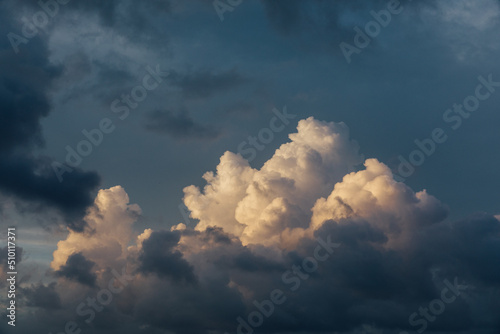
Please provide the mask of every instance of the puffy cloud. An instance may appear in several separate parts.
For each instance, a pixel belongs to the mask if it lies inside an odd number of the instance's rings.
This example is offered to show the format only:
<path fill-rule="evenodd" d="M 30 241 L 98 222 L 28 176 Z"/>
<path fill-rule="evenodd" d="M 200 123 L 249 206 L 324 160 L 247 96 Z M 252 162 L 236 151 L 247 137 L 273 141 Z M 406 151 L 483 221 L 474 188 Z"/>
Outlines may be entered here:
<path fill-rule="evenodd" d="M 224 228 L 225 231 L 237 235 L 241 235 L 245 227 L 235 219 L 235 212 L 237 204 L 243 199 L 246 193 L 246 186 L 251 180 L 255 171 L 249 165 L 247 161 L 240 156 L 227 151 L 221 158 L 215 175 L 211 172 L 207 172 L 202 177 L 208 182 L 202 194 L 196 186 L 189 186 L 184 189 L 185 195 L 184 202 L 191 212 L 192 217 L 199 220 L 197 227 L 200 230 L 205 229 L 210 226 L 218 226 Z"/>
<path fill-rule="evenodd" d="M 208 183 L 203 192 L 193 186 L 185 188 L 185 204 L 192 212 L 191 216 L 199 220 L 196 230 L 203 230 L 210 226 L 222 227 L 226 231 L 239 237 L 244 244 L 276 245 L 282 248 L 291 248 L 304 236 L 310 236 L 328 220 L 364 219 L 390 236 L 390 244 L 395 247 L 396 239 L 403 243 L 420 224 L 433 224 L 446 218 L 447 208 L 424 190 L 416 193 L 403 183 L 395 181 L 389 168 L 375 159 L 365 160 L 365 170 L 351 172 L 362 160 L 356 143 L 350 140 L 348 128 L 342 123 L 328 123 L 309 118 L 299 122 L 297 128 L 298 132 L 290 135 L 291 142 L 282 145 L 260 170 L 253 169 L 240 157 L 228 152 L 222 157 L 216 175 L 207 172 L 204 177 Z"/>
<path fill-rule="evenodd" d="M 375 159 L 368 159 L 365 163 L 365 170 L 346 175 L 341 182 L 337 183 L 329 196 L 318 200 L 313 208 L 313 215 L 311 225 L 312 229 L 318 229 L 326 220 L 342 221 L 348 218 L 365 219 L 392 238 L 398 238 L 403 237 L 410 238 L 416 229 L 442 221 L 447 216 L 447 208 L 434 197 L 430 195 L 424 190 L 416 193 L 403 183 L 395 181 L 389 168 Z"/>
<path fill-rule="evenodd" d="M 104 190 L 100 190 L 94 202 L 93 206 L 89 208 L 88 212 L 84 219 L 88 226 L 88 229 L 82 233 L 70 231 L 66 239 L 58 243 L 51 266 L 55 270 L 57 270 L 66 263 L 71 254 L 80 253 L 88 260 L 95 262 L 98 268 L 105 268 L 109 266 L 115 267 L 121 261 L 125 260 L 129 243 L 133 239 L 132 225 L 136 220 L 141 211 L 138 205 L 134 204 L 129 204 L 129 197 L 122 187 L 118 186 Z"/>
<path fill-rule="evenodd" d="M 196 187 L 192 186 L 185 188 L 185 204 L 191 211 L 191 217 L 199 220 L 196 230 L 203 230 L 210 226 L 217 226 L 240 237 L 244 244 L 255 243 L 268 245 L 286 243 L 287 236 L 295 229 L 303 229 L 309 226 L 312 206 L 319 197 L 326 196 L 340 179 L 362 161 L 357 143 L 349 139 L 349 132 L 346 124 L 321 122 L 311 117 L 298 122 L 297 133 L 289 135 L 291 142 L 282 145 L 260 170 L 252 169 L 242 157 L 228 152 L 223 155 L 217 168 L 217 174 L 207 173 L 203 176 L 207 182 L 203 193 Z"/>
<path fill-rule="evenodd" d="M 127 249 L 129 253 L 137 253 L 142 247 L 142 243 L 150 237 L 153 232 L 153 230 L 148 228 L 149 229 L 144 230 L 144 232 L 137 236 L 135 245 L 129 246 Z M 185 224 L 181 224 L 179 225 L 183 225 Z"/>

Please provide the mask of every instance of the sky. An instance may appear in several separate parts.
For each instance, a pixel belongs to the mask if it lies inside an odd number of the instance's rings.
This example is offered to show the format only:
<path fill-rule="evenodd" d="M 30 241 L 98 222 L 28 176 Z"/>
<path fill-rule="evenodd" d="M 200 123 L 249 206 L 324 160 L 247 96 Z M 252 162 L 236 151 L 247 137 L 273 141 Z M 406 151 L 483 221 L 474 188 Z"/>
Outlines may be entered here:
<path fill-rule="evenodd" d="M 500 110 L 500 1 L 494 0 L 115 0 L 0 0 L 0 315 L 0 333 L 176 334 L 180 333 L 363 334 L 492 334 L 500 331 L 500 177 Z M 15 252 L 15 286 L 8 282 L 13 248 Z"/>

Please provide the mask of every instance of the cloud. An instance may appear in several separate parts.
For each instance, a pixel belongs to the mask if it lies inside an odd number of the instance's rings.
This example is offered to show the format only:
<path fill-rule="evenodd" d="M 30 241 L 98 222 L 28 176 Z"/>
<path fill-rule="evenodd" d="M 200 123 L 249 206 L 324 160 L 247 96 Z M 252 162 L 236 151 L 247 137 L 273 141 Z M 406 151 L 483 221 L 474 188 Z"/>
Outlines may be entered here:
<path fill-rule="evenodd" d="M 92 202 L 92 193 L 99 183 L 99 176 L 93 172 L 85 172 L 80 169 L 75 170 L 63 184 L 59 182 L 51 167 L 53 159 L 35 154 L 35 151 L 44 145 L 41 123 L 42 119 L 48 116 L 51 110 L 49 94 L 54 82 L 62 74 L 62 68 L 49 63 L 49 54 L 45 40 L 38 38 L 30 39 L 29 44 L 30 50 L 16 54 L 12 49 L 9 41 L 6 37 L 0 44 L 0 71 L 2 75 L 0 86 L 0 163 L 0 191 L 19 200 L 39 204 L 45 207 L 55 208 L 65 217 L 69 227 L 80 231 L 83 227 L 80 220 L 86 209 Z M 1 20 L 4 31 L 17 31 L 13 18 L 2 14 Z M 0 4 L 4 9 L 12 4 L 5 2 Z M 8 13 L 5 9 L 1 13 Z"/>
<path fill-rule="evenodd" d="M 86 259 L 81 253 L 76 253 L 69 256 L 65 264 L 60 267 L 54 274 L 58 277 L 63 277 L 67 279 L 76 281 L 82 284 L 87 285 L 91 287 L 95 286 L 97 276 L 92 272 L 92 267 L 94 267 L 95 263 Z"/>
<path fill-rule="evenodd" d="M 284 284 L 273 280 L 286 265 L 299 264 L 314 252 L 315 238 L 331 239 L 341 245 L 334 259 L 308 278 L 298 295 L 286 293 L 288 302 L 260 329 L 272 331 L 301 331 L 318 332 L 327 331 L 354 332 L 366 325 L 375 323 L 383 331 L 416 329 L 408 321 L 408 317 L 422 305 L 438 297 L 444 280 L 456 277 L 485 291 L 497 291 L 500 280 L 496 271 L 482 266 L 499 255 L 500 236 L 498 220 L 488 215 L 466 219 L 451 229 L 446 220 L 448 208 L 424 190 L 415 192 L 405 184 L 395 181 L 389 168 L 375 159 L 367 159 L 362 170 L 352 171 L 361 160 L 357 145 L 349 139 L 347 126 L 340 124 L 321 122 L 310 118 L 299 122 L 297 133 L 290 135 L 291 142 L 281 146 L 260 170 L 253 169 L 240 156 L 227 152 L 221 158 L 216 174 L 210 172 L 203 175 L 208 184 L 202 191 L 194 186 L 185 188 L 185 203 L 194 218 L 199 220 L 195 230 L 203 232 L 216 227 L 235 235 L 244 248 L 210 256 L 220 257 L 224 270 L 230 273 L 232 285 L 239 290 L 245 301 L 260 300 L 276 287 Z M 436 329 L 465 330 L 475 322 L 472 310 L 481 308 L 481 302 L 468 295 L 446 310 L 448 314 L 435 323 Z M 183 237 L 189 250 L 205 248 Z M 241 272 L 250 273 L 255 270 L 261 275 L 257 283 L 254 276 L 242 277 Z M 490 311 L 485 321 L 494 327 L 495 311 Z M 198 268 L 197 252 L 186 257 Z M 316 305 L 311 309 L 300 311 L 302 305 Z M 458 231 L 467 226 L 468 232 Z M 246 315 L 253 309 L 248 307 Z"/>
<path fill-rule="evenodd" d="M 298 123 L 297 130 L 260 169 L 254 169 L 240 156 L 227 152 L 222 156 L 216 172 L 203 175 L 208 184 L 201 190 L 193 185 L 185 189 L 185 203 L 198 223 L 195 228 L 179 224 L 169 231 L 148 229 L 137 235 L 131 228 L 140 211 L 120 186 L 100 191 L 85 220 L 92 231 L 86 234 L 71 232 L 66 239 L 58 243 L 52 266 L 62 276 L 90 283 L 94 277 L 95 287 L 105 288 L 112 276 L 112 269 L 125 268 L 129 276 L 127 286 L 95 321 L 96 328 L 111 328 L 129 333 L 143 329 L 176 333 L 220 333 L 237 331 L 238 317 L 247 321 L 276 288 L 281 290 L 286 301 L 264 319 L 258 330 L 271 333 L 290 333 L 300 331 L 311 333 L 337 332 L 353 334 L 368 330 L 385 332 L 416 331 L 421 327 L 407 321 L 414 312 L 420 320 L 419 309 L 440 298 L 448 283 L 462 285 L 456 297 L 434 321 L 427 321 L 428 330 L 445 333 L 460 332 L 471 334 L 481 329 L 492 333 L 498 330 L 500 302 L 490 296 L 500 294 L 500 271 L 490 264 L 500 261 L 500 221 L 491 214 L 479 214 L 454 222 L 447 221 L 447 207 L 424 190 L 415 192 L 405 184 L 395 181 L 389 167 L 375 159 L 363 160 L 345 124 L 319 121 L 310 117 Z M 55 298 L 52 290 L 59 292 L 62 308 L 74 309 L 86 295 L 75 296 L 77 288 L 61 278 L 55 287 L 37 288 Z M 331 244 L 337 245 L 330 257 L 313 270 L 305 271 L 304 264 Z"/>
<path fill-rule="evenodd" d="M 176 71 L 170 72 L 169 79 L 170 83 L 181 90 L 184 97 L 189 99 L 204 98 L 210 97 L 216 93 L 228 91 L 234 89 L 248 80 L 235 70 L 231 70 L 219 72 L 215 72 L 204 70 L 188 73 L 180 73 Z"/>
<path fill-rule="evenodd" d="M 68 260 L 72 254 L 79 253 L 87 259 L 96 263 L 96 268 L 119 267 L 118 264 L 126 258 L 128 245 L 133 238 L 132 225 L 136 220 L 141 211 L 140 207 L 135 204 L 129 204 L 129 200 L 128 196 L 122 187 L 118 186 L 104 190 L 100 190 L 94 202 L 84 219 L 88 229 L 83 233 L 70 231 L 66 239 L 58 242 L 56 251 L 54 251 L 51 267 L 55 270 L 59 270 Z"/>
<path fill-rule="evenodd" d="M 297 128 L 298 132 L 290 135 L 291 142 L 282 145 L 260 170 L 252 169 L 242 157 L 228 152 L 221 158 L 216 175 L 210 172 L 205 174 L 204 178 L 208 183 L 203 193 L 195 186 L 186 187 L 184 201 L 191 213 L 191 217 L 200 220 L 196 228 L 202 230 L 210 226 L 217 226 L 240 237 L 244 243 L 262 242 L 266 244 L 288 243 L 293 237 L 293 232 L 308 228 L 312 206 L 319 197 L 326 196 L 336 183 L 362 161 L 357 143 L 349 139 L 349 129 L 342 123 L 328 123 L 309 118 L 299 121 Z"/>
<path fill-rule="evenodd" d="M 494 264 L 500 260 L 500 217 L 484 213 L 453 221 L 447 217 L 447 207 L 424 189 L 414 189 L 394 180 L 389 168 L 376 159 L 363 159 L 345 124 L 324 122 L 311 118 L 300 121 L 296 132 L 259 169 L 234 153 L 226 152 L 212 172 L 204 173 L 205 186 L 187 186 L 184 199 L 197 225 L 176 225 L 173 229 L 137 231 L 140 209 L 120 186 L 102 190 L 94 197 L 99 175 L 76 170 L 60 185 L 49 168 L 52 158 L 36 155 L 43 144 L 42 124 L 53 108 L 58 111 L 58 94 L 81 98 L 73 103 L 89 110 L 84 98 L 106 104 L 133 83 L 140 63 L 161 60 L 170 65 L 201 60 L 227 68 L 227 52 L 240 54 L 249 61 L 246 68 L 261 68 L 265 88 L 286 83 L 272 93 L 259 86 L 262 95 L 278 98 L 291 87 L 293 96 L 308 96 L 308 100 L 294 99 L 298 103 L 313 104 L 321 109 L 330 102 L 338 108 L 324 112 L 325 117 L 364 119 L 366 128 L 387 127 L 387 115 L 408 121 L 410 113 L 392 113 L 419 91 L 415 109 L 433 109 L 421 103 L 426 92 L 450 99 L 453 91 L 462 90 L 463 79 L 480 64 L 487 69 L 496 47 L 493 31 L 499 3 L 491 0 L 446 2 L 412 1 L 426 10 L 401 15 L 373 44 L 375 52 L 389 46 L 383 57 L 366 57 L 361 68 L 346 70 L 334 59 L 331 65 L 328 57 L 339 53 L 338 42 L 354 40 L 353 26 L 371 21 L 370 11 L 385 8 L 387 1 L 262 0 L 264 10 L 272 26 L 289 39 L 299 39 L 299 53 L 290 52 L 298 43 L 274 39 L 258 16 L 250 19 L 264 38 L 227 49 L 224 43 L 235 38 L 234 31 L 227 26 L 236 23 L 247 25 L 244 11 L 256 12 L 250 3 L 237 9 L 222 31 L 210 1 L 188 13 L 186 1 L 70 1 L 51 24 L 14 58 L 6 38 L 2 40 L 0 99 L 0 131 L 0 192 L 42 207 L 57 208 L 66 218 L 71 231 L 58 243 L 47 279 L 58 282 L 31 285 L 20 281 L 18 333 L 63 332 L 68 319 L 82 325 L 82 332 L 105 333 L 235 333 L 239 316 L 245 319 L 256 310 L 255 301 L 268 300 L 273 289 L 281 289 L 286 299 L 256 331 L 275 333 L 385 333 L 414 332 L 419 328 L 408 323 L 409 316 L 441 295 L 444 280 L 464 282 L 470 287 L 433 322 L 428 322 L 428 333 L 498 333 L 500 272 Z M 170 73 L 170 87 L 194 111 L 198 104 L 235 92 L 237 101 L 249 80 L 237 70 L 181 70 Z M 163 107 L 152 99 L 145 126 L 149 130 L 179 139 L 217 139 L 221 131 L 204 123 L 181 106 Z M 75 311 L 77 307 L 115 278 L 114 270 L 132 277 L 89 326 Z M 281 275 L 314 255 L 319 238 L 341 244 L 332 257 L 302 279 L 284 282 Z M 2 31 L 20 31 L 16 16 L 25 15 L 24 6 L 39 9 L 36 1 L 0 1 Z M 332 47 L 326 58 L 309 57 L 310 50 Z M 295 82 L 286 76 L 298 66 L 306 72 Z M 421 63 L 413 61 L 421 50 L 432 50 Z M 467 68 L 455 67 L 454 57 L 469 60 Z M 321 72 L 319 83 L 307 76 L 311 69 Z M 169 31 L 176 31 L 175 50 L 170 49 Z M 197 51 L 224 51 L 212 59 Z M 365 82 L 368 90 L 351 89 L 352 83 Z M 249 103 L 227 102 L 246 111 Z M 208 29 L 191 29 L 192 19 Z M 250 109 L 263 110 L 259 101 L 250 103 Z M 353 101 L 343 109 L 341 94 Z M 475 196 L 477 192 L 462 191 L 460 197 Z M 322 94 L 332 95 L 334 99 L 320 102 Z M 325 68 L 334 69 L 335 76 L 324 75 Z M 52 98 L 57 83 L 65 87 Z M 345 87 L 333 93 L 323 87 Z M 418 113 L 423 124 L 431 118 Z M 389 83 L 404 82 L 399 90 Z M 456 73 L 449 81 L 443 73 Z M 9 332 L 2 321 L 0 332 Z M 53 66 L 54 58 L 65 66 Z M 296 291 L 291 290 L 292 283 L 300 285 Z M 403 125 L 392 130 L 405 132 Z M 228 110 L 223 104 L 214 109 Z M 357 134 L 365 132 L 357 125 Z"/>
<path fill-rule="evenodd" d="M 151 112 L 147 113 L 145 127 L 146 129 L 154 132 L 168 135 L 173 138 L 186 140 L 191 139 L 206 139 L 213 140 L 220 136 L 220 132 L 211 127 L 198 124 L 189 116 L 188 112 L 183 110 L 177 113 L 174 113 L 168 110 L 156 110 Z"/>
<path fill-rule="evenodd" d="M 160 276 L 169 277 L 176 281 L 191 283 L 196 283 L 196 278 L 193 272 L 193 269 L 189 263 L 182 258 L 182 253 L 173 249 L 177 244 L 180 239 L 180 235 L 178 232 L 162 231 L 151 233 L 148 239 L 143 242 L 142 247 L 142 251 L 139 257 L 140 264 L 139 271 L 146 273 L 154 273 Z"/>
<path fill-rule="evenodd" d="M 349 218 L 357 218 L 368 219 L 371 223 L 390 237 L 390 242 L 401 238 L 400 242 L 406 243 L 416 230 L 423 227 L 422 224 L 431 225 L 441 221 L 447 216 L 447 208 L 434 197 L 429 195 L 425 190 L 415 193 L 404 184 L 395 181 L 389 168 L 375 159 L 369 159 L 364 162 L 367 169 L 346 175 L 341 182 L 337 183 L 328 198 L 319 198 L 312 210 L 313 214 L 311 226 L 315 230 L 328 220 L 339 221 Z"/>
<path fill-rule="evenodd" d="M 48 285 L 39 284 L 35 285 L 32 284 L 31 287 L 22 289 L 22 293 L 27 300 L 26 305 L 32 307 L 37 307 L 45 309 L 54 310 L 61 309 L 62 306 L 60 297 L 55 289 L 57 282 L 53 282 Z"/>

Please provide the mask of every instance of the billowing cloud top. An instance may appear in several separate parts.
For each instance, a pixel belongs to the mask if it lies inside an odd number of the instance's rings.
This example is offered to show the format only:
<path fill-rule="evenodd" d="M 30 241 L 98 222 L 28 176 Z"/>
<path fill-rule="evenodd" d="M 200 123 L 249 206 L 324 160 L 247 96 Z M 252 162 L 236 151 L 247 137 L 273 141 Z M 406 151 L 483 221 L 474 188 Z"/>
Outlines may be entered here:
<path fill-rule="evenodd" d="M 147 229 L 138 236 L 131 228 L 140 213 L 140 207 L 131 203 L 123 188 L 119 186 L 100 191 L 85 218 L 88 228 L 84 233 L 70 232 L 66 240 L 59 242 L 52 265 L 57 283 L 33 285 L 22 290 L 26 305 L 36 308 L 36 313 L 22 315 L 27 318 L 56 310 L 63 320 L 39 317 L 44 328 L 56 330 L 69 320 L 96 333 L 103 333 L 110 328 L 125 333 L 222 333 L 226 332 L 249 333 L 255 330 L 285 333 L 300 331 L 311 333 L 335 332 L 344 333 L 422 331 L 428 328 L 437 333 L 474 333 L 480 326 L 490 333 L 498 329 L 499 301 L 489 297 L 500 292 L 500 273 L 490 264 L 500 260 L 500 221 L 493 216 L 482 214 L 456 222 L 446 221 L 447 208 L 424 190 L 416 193 L 405 184 L 395 181 L 389 168 L 375 159 L 362 160 L 345 124 L 322 122 L 311 117 L 300 121 L 289 142 L 282 145 L 260 169 L 251 168 L 241 156 L 226 151 L 215 172 L 203 175 L 208 184 L 201 190 L 193 185 L 185 188 L 185 203 L 198 223 L 194 226 L 179 224 L 168 230 Z M 104 304 L 110 295 L 113 303 L 108 306 L 91 310 L 86 298 L 93 295 Z"/>
<path fill-rule="evenodd" d="M 290 135 L 291 142 L 282 145 L 260 170 L 252 169 L 243 157 L 227 152 L 222 156 L 216 174 L 209 172 L 204 175 L 207 184 L 202 194 L 198 188 L 192 186 L 185 188 L 185 204 L 191 211 L 191 216 L 199 221 L 195 229 L 204 230 L 210 226 L 220 227 L 240 238 L 244 244 L 255 243 L 269 245 L 289 242 L 293 234 L 308 228 L 312 208 L 317 199 L 328 194 L 336 183 L 362 161 L 357 143 L 349 139 L 349 131 L 345 124 L 320 122 L 311 117 L 298 122 L 298 132 Z"/>

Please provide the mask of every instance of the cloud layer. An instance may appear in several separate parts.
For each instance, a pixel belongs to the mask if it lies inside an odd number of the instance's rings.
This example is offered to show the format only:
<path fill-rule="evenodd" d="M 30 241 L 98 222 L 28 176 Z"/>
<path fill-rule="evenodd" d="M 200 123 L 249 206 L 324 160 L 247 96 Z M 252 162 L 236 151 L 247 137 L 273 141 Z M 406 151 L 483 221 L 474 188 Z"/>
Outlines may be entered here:
<path fill-rule="evenodd" d="M 300 331 L 310 333 L 336 332 L 344 333 L 417 331 L 425 327 L 432 333 L 478 333 L 493 333 L 499 329 L 499 301 L 492 297 L 500 292 L 500 271 L 491 264 L 500 261 L 500 221 L 492 215 L 480 214 L 455 222 L 447 221 L 447 207 L 424 190 L 416 192 L 404 184 L 394 180 L 389 168 L 375 159 L 363 160 L 345 124 L 322 122 L 311 117 L 300 121 L 296 131 L 260 169 L 251 168 L 241 156 L 228 152 L 223 155 L 215 173 L 209 172 L 203 176 L 208 184 L 202 189 L 192 186 L 186 187 L 184 202 L 198 222 L 196 226 L 177 225 L 168 230 L 146 230 L 138 236 L 132 229 L 141 209 L 132 203 L 121 186 L 100 191 L 86 217 L 89 233 L 70 232 L 66 239 L 59 242 L 52 265 L 57 283 L 33 285 L 23 289 L 23 301 L 41 320 L 38 326 L 54 331 L 63 329 L 65 321 L 73 321 L 90 332 L 153 333 L 234 333 L 243 330 L 241 319 L 249 325 L 256 322 L 251 317 L 265 305 L 276 291 L 281 291 L 281 300 L 255 329 L 272 333 L 290 333 Z M 440 315 L 429 321 L 418 310 L 441 297 L 445 288 L 451 291 L 450 284 L 458 289 L 456 297 Z M 97 296 L 97 301 L 105 301 L 104 289 L 120 291 L 113 294 L 111 303 L 86 314 L 86 296 Z M 25 312 L 21 330 L 29 329 L 28 320 L 32 315 Z M 124 286 L 117 290 L 118 282 Z"/>

